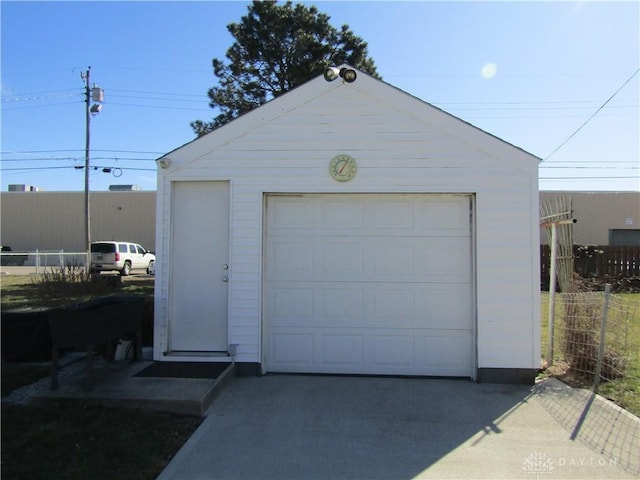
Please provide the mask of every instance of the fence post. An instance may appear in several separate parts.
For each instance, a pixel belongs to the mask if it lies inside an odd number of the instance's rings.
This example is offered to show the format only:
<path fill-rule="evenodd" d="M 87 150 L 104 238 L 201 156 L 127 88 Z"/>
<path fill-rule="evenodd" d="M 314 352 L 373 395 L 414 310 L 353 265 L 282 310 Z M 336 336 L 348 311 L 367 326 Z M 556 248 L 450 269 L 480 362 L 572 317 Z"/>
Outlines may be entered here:
<path fill-rule="evenodd" d="M 605 342 L 606 328 L 608 313 L 610 290 L 611 285 L 607 283 L 605 286 L 605 292 L 602 319 L 600 334 L 600 341 L 598 351 L 598 356 L 596 366 L 593 390 L 594 394 L 598 392 L 601 372 L 605 349 Z"/>
<path fill-rule="evenodd" d="M 548 322 L 548 343 L 547 368 L 553 366 L 554 346 L 554 340 L 555 306 L 556 284 L 557 243 L 557 223 L 551 223 L 551 235 L 550 270 L 549 299 Z"/>

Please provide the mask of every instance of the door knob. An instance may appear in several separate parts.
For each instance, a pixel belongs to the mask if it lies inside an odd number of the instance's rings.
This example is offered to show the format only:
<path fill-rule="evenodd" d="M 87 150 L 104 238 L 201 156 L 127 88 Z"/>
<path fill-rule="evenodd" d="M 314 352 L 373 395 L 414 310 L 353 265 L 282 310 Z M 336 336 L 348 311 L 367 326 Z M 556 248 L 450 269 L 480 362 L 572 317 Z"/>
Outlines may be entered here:
<path fill-rule="evenodd" d="M 228 276 L 223 276 L 222 279 L 223 282 L 227 283 L 228 281 Z"/>

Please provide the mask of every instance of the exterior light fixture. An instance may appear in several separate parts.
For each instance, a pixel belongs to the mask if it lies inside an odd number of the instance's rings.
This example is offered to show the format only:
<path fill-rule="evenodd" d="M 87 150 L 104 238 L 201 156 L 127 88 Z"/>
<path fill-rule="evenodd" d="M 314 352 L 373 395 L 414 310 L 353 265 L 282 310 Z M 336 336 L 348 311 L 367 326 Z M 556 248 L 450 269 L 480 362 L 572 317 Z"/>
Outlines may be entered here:
<path fill-rule="evenodd" d="M 324 77 L 326 81 L 331 82 L 329 81 L 333 81 L 339 77 L 340 75 L 340 70 L 339 70 L 335 67 L 327 67 L 324 72 Z"/>
<path fill-rule="evenodd" d="M 344 80 L 344 81 L 348 83 L 352 83 L 356 80 L 357 76 L 357 74 L 355 70 L 346 68 L 342 68 L 340 71 L 340 75 Z"/>
<path fill-rule="evenodd" d="M 335 67 L 327 67 L 324 72 L 324 77 L 326 81 L 330 82 L 335 80 L 339 77 L 343 78 L 346 83 L 352 83 L 357 79 L 357 74 L 355 70 L 350 68 L 344 67 L 339 69 Z"/>
<path fill-rule="evenodd" d="M 100 112 L 102 108 L 102 104 L 93 104 L 90 108 L 90 109 L 91 114 L 95 114 L 94 115 Z"/>
<path fill-rule="evenodd" d="M 163 169 L 167 169 L 171 164 L 171 160 L 167 159 L 159 159 L 155 162 Z"/>

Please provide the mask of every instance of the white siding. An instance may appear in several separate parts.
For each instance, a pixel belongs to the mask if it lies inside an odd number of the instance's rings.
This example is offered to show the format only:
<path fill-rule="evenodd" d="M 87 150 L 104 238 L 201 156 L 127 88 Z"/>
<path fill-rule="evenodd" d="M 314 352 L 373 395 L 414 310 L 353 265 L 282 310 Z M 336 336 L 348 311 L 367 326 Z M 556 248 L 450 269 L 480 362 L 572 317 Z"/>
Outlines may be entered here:
<path fill-rule="evenodd" d="M 534 157 L 390 86 L 361 74 L 354 84 L 328 83 L 319 78 L 249 113 L 221 129 L 167 154 L 172 161 L 170 169 L 159 171 L 158 248 L 163 256 L 159 263 L 156 321 L 157 357 L 164 346 L 165 313 L 161 306 L 169 294 L 165 278 L 168 227 L 169 181 L 231 180 L 231 275 L 229 299 L 229 342 L 238 344 L 236 360 L 240 362 L 262 362 L 262 254 L 264 193 L 294 193 L 463 193 L 476 195 L 476 256 L 478 368 L 535 368 L 539 366 L 538 316 L 539 277 L 537 255 L 539 244 L 537 188 L 537 161 Z M 358 161 L 358 173 L 352 181 L 344 183 L 333 182 L 328 173 L 329 160 L 337 154 L 349 154 Z"/>

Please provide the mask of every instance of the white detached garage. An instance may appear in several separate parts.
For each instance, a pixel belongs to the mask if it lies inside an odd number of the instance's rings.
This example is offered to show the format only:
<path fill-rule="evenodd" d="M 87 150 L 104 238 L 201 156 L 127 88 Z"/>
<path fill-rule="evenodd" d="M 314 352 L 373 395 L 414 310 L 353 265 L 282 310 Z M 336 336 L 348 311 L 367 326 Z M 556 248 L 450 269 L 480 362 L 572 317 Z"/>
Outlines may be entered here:
<path fill-rule="evenodd" d="M 539 314 L 538 158 L 360 71 L 355 81 L 315 79 L 224 126 L 158 159 L 157 246 L 154 357 L 158 361 L 235 361 L 241 372 L 258 374 L 272 372 L 454 376 L 486 381 L 531 382 L 540 363 Z"/>

